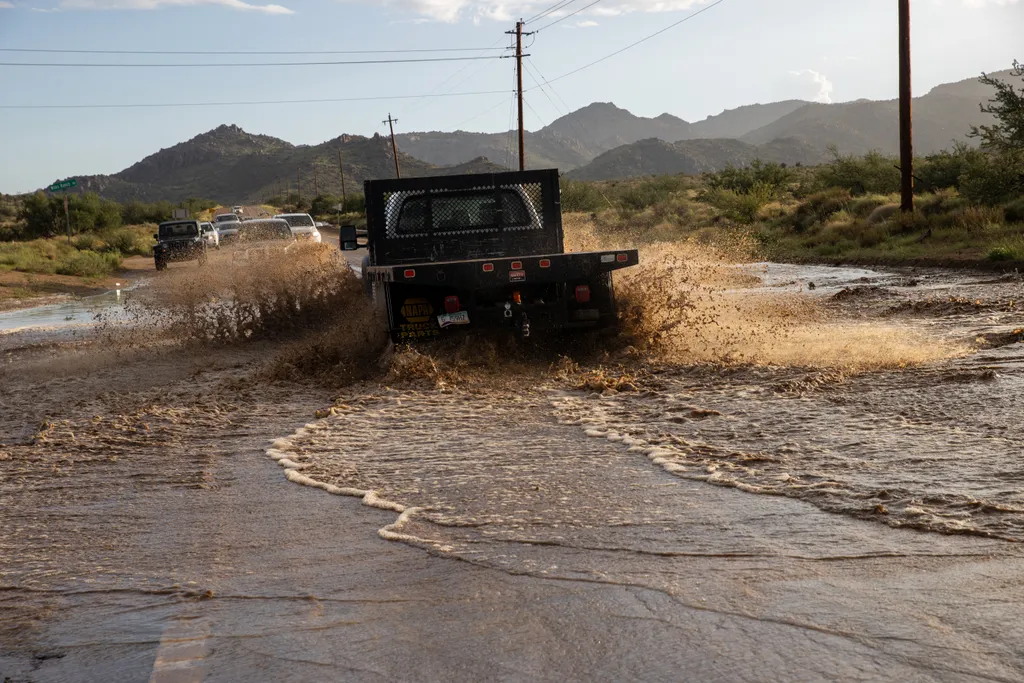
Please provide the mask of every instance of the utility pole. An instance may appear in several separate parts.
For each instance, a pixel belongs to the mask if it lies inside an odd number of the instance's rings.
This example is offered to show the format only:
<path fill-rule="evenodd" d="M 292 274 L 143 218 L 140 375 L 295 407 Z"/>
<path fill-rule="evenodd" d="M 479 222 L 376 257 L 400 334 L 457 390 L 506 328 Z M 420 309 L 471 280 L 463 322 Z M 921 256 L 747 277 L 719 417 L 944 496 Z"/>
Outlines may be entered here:
<path fill-rule="evenodd" d="M 388 119 L 381 123 L 389 123 L 390 131 L 395 166 L 396 174 L 396 178 L 401 178 L 399 164 L 397 149 L 393 127 L 393 123 L 397 122 L 397 119 L 393 119 L 389 113 Z"/>
<path fill-rule="evenodd" d="M 318 180 L 318 176 L 316 167 L 314 162 L 313 167 L 314 183 L 314 187 L 315 197 L 318 197 L 320 195 L 319 190 Z"/>
<path fill-rule="evenodd" d="M 520 19 L 516 24 L 516 28 L 514 32 L 506 32 L 507 34 L 516 36 L 516 61 L 517 83 L 518 113 L 518 137 L 519 159 L 519 171 L 525 170 L 525 152 L 524 129 L 522 58 L 529 55 L 522 54 L 522 37 L 525 35 L 532 35 L 532 33 L 523 33 L 523 21 Z"/>
<path fill-rule="evenodd" d="M 898 0 L 899 4 L 899 96 L 900 136 L 901 196 L 902 194 L 901 208 L 903 212 L 914 212 L 913 143 L 912 130 L 912 99 L 910 9 L 910 0 Z"/>
<path fill-rule="evenodd" d="M 346 199 L 346 195 L 344 173 L 343 169 L 342 156 L 342 150 L 339 148 L 338 152 L 339 168 L 341 180 L 342 206 L 344 207 Z"/>

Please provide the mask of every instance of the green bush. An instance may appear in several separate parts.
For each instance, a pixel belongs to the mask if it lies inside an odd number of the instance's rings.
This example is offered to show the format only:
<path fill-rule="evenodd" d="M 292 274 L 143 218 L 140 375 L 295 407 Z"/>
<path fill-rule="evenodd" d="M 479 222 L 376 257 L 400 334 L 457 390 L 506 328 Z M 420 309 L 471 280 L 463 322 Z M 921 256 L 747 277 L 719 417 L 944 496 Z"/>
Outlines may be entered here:
<path fill-rule="evenodd" d="M 596 186 L 591 183 L 583 181 L 565 180 L 561 182 L 561 209 L 564 213 L 583 212 L 595 212 L 604 207 L 607 203 Z"/>
<path fill-rule="evenodd" d="M 928 156 L 916 162 L 914 173 L 919 182 L 917 184 L 918 189 L 928 192 L 950 188 L 960 189 L 961 177 L 971 164 L 977 163 L 978 158 L 986 153 L 961 142 L 957 142 L 952 150 L 945 150 Z"/>
<path fill-rule="evenodd" d="M 739 193 L 748 193 L 758 184 L 769 187 L 776 194 L 783 192 L 793 179 L 793 173 L 783 165 L 771 162 L 764 162 L 756 158 L 749 167 L 737 168 L 731 166 L 721 171 L 705 175 L 705 181 L 710 190 L 729 190 Z"/>
<path fill-rule="evenodd" d="M 75 248 L 79 250 L 91 250 L 98 251 L 102 248 L 103 244 L 99 237 L 91 233 L 86 233 L 75 237 L 72 243 Z"/>
<path fill-rule="evenodd" d="M 847 209 L 852 199 L 850 191 L 844 188 L 834 188 L 811 195 L 798 207 L 792 218 L 796 230 L 801 233 L 817 224 L 825 223 L 833 214 Z"/>
<path fill-rule="evenodd" d="M 1019 199 L 1012 201 L 1004 207 L 1004 214 L 1006 222 L 1013 223 L 1020 222 L 1024 222 L 1024 197 L 1019 198 Z"/>
<path fill-rule="evenodd" d="M 1024 194 L 1024 152 L 1007 152 L 1000 154 L 984 153 L 972 159 L 965 166 L 961 179 L 960 193 L 971 202 L 993 205 L 1015 200 Z"/>
<path fill-rule="evenodd" d="M 774 196 L 774 191 L 770 186 L 757 182 L 748 192 L 741 192 L 725 189 L 713 189 L 708 191 L 701 196 L 701 200 L 706 202 L 717 208 L 729 219 L 745 224 L 753 224 L 757 219 L 760 211 Z"/>
<path fill-rule="evenodd" d="M 859 219 L 865 219 L 880 207 L 891 203 L 889 197 L 882 195 L 874 194 L 852 199 L 846 209 L 855 217 Z"/>
<path fill-rule="evenodd" d="M 885 156 L 877 152 L 870 152 L 862 157 L 840 155 L 834 146 L 829 149 L 832 158 L 831 162 L 819 168 L 816 174 L 817 184 L 822 188 L 842 188 L 854 195 L 864 195 L 869 193 L 886 194 L 901 191 L 901 175 L 896 158 Z"/>
<path fill-rule="evenodd" d="M 103 251 L 114 251 L 119 253 L 123 256 L 137 255 L 144 256 L 151 256 L 154 243 L 151 235 L 156 230 L 151 227 L 142 227 L 137 229 L 123 228 L 111 232 L 103 236 Z"/>
<path fill-rule="evenodd" d="M 107 275 L 121 266 L 122 260 L 120 254 L 116 252 L 99 253 L 86 250 L 70 254 L 57 265 L 56 274 L 86 277 L 99 277 Z"/>

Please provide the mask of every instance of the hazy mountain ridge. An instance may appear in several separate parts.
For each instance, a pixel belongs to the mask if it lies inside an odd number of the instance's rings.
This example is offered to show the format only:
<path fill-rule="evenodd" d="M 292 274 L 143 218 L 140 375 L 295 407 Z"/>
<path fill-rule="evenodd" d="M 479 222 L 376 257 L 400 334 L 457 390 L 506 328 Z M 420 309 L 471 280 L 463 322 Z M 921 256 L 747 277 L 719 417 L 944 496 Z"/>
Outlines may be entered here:
<path fill-rule="evenodd" d="M 835 145 L 841 152 L 858 154 L 873 150 L 895 155 L 898 148 L 898 113 L 896 100 L 820 104 L 794 100 L 740 107 L 691 123 L 667 113 L 652 118 L 637 116 L 608 102 L 596 102 L 525 135 L 528 168 L 558 168 L 575 178 L 608 179 L 663 173 L 697 173 L 746 164 L 756 158 L 788 163 L 818 163 L 826 159 L 828 146 Z M 394 162 L 388 138 L 343 135 L 318 145 L 297 145 L 269 136 L 249 133 L 234 125 L 223 125 L 155 153 L 116 174 L 80 177 L 80 186 L 117 200 L 182 200 L 189 197 L 203 197 L 229 203 L 257 201 L 296 187 L 296 173 L 301 173 L 302 193 L 311 195 L 317 187 L 322 192 L 341 193 L 338 152 L 343 154 L 347 191 L 360 191 L 364 179 L 394 176 Z M 517 165 L 518 144 L 514 133 L 433 132 L 404 133 L 397 136 L 402 176 L 500 171 Z M 968 128 L 990 120 L 978 107 L 992 91 L 974 78 L 940 85 L 914 101 L 916 153 L 925 155 L 966 139 Z M 1006 79 L 1008 70 L 993 75 Z"/>
<path fill-rule="evenodd" d="M 378 136 L 370 137 L 344 135 L 315 146 L 299 146 L 268 136 L 251 134 L 236 126 L 223 126 L 153 154 L 117 174 L 79 177 L 82 188 L 119 201 L 183 200 L 189 197 L 204 197 L 224 203 L 255 202 L 288 190 L 294 192 L 300 180 L 303 194 L 313 195 L 317 188 L 324 193 L 341 194 L 341 177 L 338 164 L 338 152 L 342 154 L 347 192 L 360 192 L 365 179 L 394 176 L 394 161 L 389 139 Z M 504 170 L 485 159 L 475 158 L 446 168 L 421 161 L 399 150 L 399 163 L 403 176 L 441 175 Z"/>
<path fill-rule="evenodd" d="M 814 164 L 823 160 L 822 155 L 793 138 L 776 140 L 767 145 L 757 146 L 733 139 L 697 139 L 672 142 L 651 138 L 611 150 L 599 156 L 587 165 L 569 172 L 566 176 L 578 180 L 603 180 L 667 174 L 698 174 L 720 170 L 728 166 L 745 166 L 757 159 L 782 163 Z"/>

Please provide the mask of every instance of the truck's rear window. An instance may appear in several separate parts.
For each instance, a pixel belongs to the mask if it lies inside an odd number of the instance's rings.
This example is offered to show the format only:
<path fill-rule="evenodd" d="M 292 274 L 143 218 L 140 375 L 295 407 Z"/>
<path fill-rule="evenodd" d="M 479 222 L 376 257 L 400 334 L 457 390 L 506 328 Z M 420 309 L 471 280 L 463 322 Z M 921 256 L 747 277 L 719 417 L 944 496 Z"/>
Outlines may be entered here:
<path fill-rule="evenodd" d="M 441 232 L 477 230 L 496 227 L 496 211 L 497 203 L 494 190 L 436 194 L 431 196 L 432 223 L 433 232 Z M 414 234 L 427 232 L 427 196 L 415 195 L 404 200 L 399 213 L 396 233 L 400 235 Z M 531 223 L 531 214 L 521 196 L 513 190 L 504 189 L 500 191 L 503 227 L 529 227 Z"/>

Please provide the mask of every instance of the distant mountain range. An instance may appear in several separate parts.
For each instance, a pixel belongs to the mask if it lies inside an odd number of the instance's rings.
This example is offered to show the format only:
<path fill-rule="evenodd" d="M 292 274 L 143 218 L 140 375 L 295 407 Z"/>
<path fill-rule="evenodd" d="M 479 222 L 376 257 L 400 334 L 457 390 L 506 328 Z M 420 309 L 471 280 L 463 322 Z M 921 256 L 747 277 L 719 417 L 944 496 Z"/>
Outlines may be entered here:
<path fill-rule="evenodd" d="M 558 168 L 575 179 L 602 180 L 668 173 L 699 173 L 747 163 L 757 158 L 779 162 L 813 164 L 826 160 L 829 145 L 843 153 L 860 154 L 872 150 L 895 155 L 898 150 L 898 117 L 896 100 L 823 104 L 792 101 L 744 106 L 692 123 L 666 113 L 653 118 L 636 116 L 610 103 L 593 103 L 525 135 L 528 168 Z M 318 145 L 295 145 L 273 137 L 249 133 L 234 125 L 225 125 L 160 151 L 116 174 L 79 177 L 82 188 L 119 200 L 182 200 L 189 197 L 209 198 L 225 203 L 253 202 L 300 186 L 304 195 L 318 190 L 338 195 L 341 190 L 338 155 L 342 153 L 347 191 L 360 191 L 364 179 L 394 176 L 394 160 L 388 138 L 343 135 Z M 402 176 L 492 172 L 515 166 L 516 141 L 513 132 L 492 134 L 459 131 L 409 133 L 396 135 Z M 928 155 L 965 139 L 969 127 L 989 120 L 978 105 L 991 96 L 991 89 L 974 79 L 938 86 L 914 102 L 915 152 Z M 1009 79 L 1009 71 L 994 75 Z"/>

